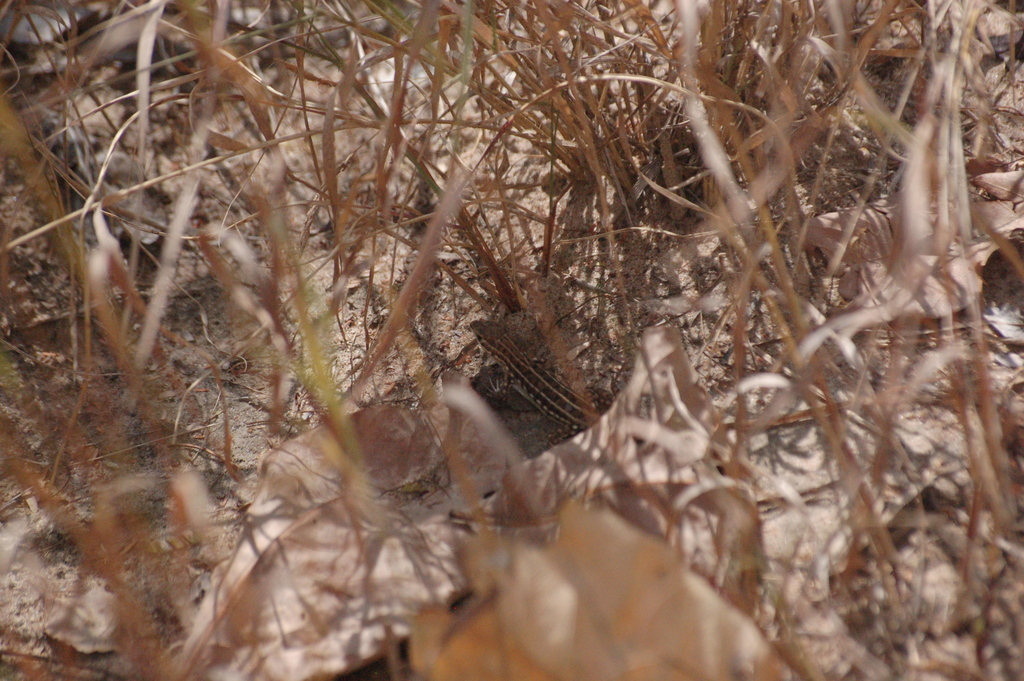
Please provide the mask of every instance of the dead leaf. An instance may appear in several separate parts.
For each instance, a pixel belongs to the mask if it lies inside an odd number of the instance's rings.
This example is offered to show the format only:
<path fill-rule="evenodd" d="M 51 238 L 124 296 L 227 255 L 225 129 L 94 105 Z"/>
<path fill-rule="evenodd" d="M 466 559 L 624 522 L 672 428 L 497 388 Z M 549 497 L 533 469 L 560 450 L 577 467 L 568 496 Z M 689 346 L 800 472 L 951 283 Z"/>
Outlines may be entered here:
<path fill-rule="evenodd" d="M 430 427 L 415 413 L 396 407 L 378 407 L 353 415 L 352 423 L 361 446 L 370 485 L 389 494 L 369 499 L 325 460 L 323 449 L 334 445 L 326 428 L 316 429 L 267 453 L 261 463 L 261 479 L 247 515 L 246 527 L 232 557 L 217 569 L 183 651 L 184 674 L 236 673 L 251 679 L 299 680 L 337 675 L 355 668 L 381 654 L 386 643 L 408 634 L 410 615 L 426 605 L 444 603 L 462 582 L 454 553 L 463 531 L 451 521 L 452 498 L 444 492 L 443 461 Z"/>
<path fill-rule="evenodd" d="M 986 201 L 976 200 L 971 202 L 971 213 L 972 221 L 979 230 L 988 233 L 995 233 L 1008 237 L 1015 231 L 1024 228 L 1024 212 L 1018 211 L 1011 201 Z"/>
<path fill-rule="evenodd" d="M 666 517 L 664 507 L 654 500 L 671 488 L 694 483 L 698 477 L 694 467 L 702 462 L 710 446 L 710 434 L 717 413 L 682 347 L 678 332 L 668 327 L 656 327 L 645 332 L 643 344 L 630 380 L 608 412 L 589 429 L 533 459 L 511 467 L 507 484 L 489 503 L 497 523 L 522 524 L 516 498 L 525 495 L 535 499 L 538 517 L 551 517 L 565 500 L 601 498 L 634 524 L 659 534 L 677 519 Z M 653 399 L 654 415 L 640 415 L 640 404 Z"/>
<path fill-rule="evenodd" d="M 112 652 L 116 649 L 115 638 L 117 626 L 116 607 L 116 597 L 102 584 L 94 582 L 83 592 L 69 598 L 59 598 L 48 615 L 46 626 L 46 634 L 72 647 L 77 651 L 88 654 Z"/>
<path fill-rule="evenodd" d="M 1015 171 L 984 173 L 971 178 L 971 182 L 979 188 L 985 191 L 998 200 L 1017 201 L 1024 199 L 1024 169 Z"/>
<path fill-rule="evenodd" d="M 967 175 L 971 177 L 987 173 L 995 172 L 1007 166 L 994 157 L 975 157 L 966 161 L 965 168 Z"/>
<path fill-rule="evenodd" d="M 23 518 L 17 518 L 5 522 L 0 528 L 0 574 L 6 574 L 19 555 L 23 551 L 22 546 L 29 529 L 29 522 Z"/>
<path fill-rule="evenodd" d="M 237 152 L 245 150 L 249 148 L 250 144 L 237 140 L 234 138 L 215 131 L 208 131 L 210 146 L 228 151 Z"/>
<path fill-rule="evenodd" d="M 360 410 L 350 417 L 360 445 L 362 464 L 371 484 L 381 491 L 391 490 L 444 476 L 445 459 L 431 424 L 415 412 L 393 405 L 379 405 Z"/>
<path fill-rule="evenodd" d="M 546 550 L 514 541 L 495 542 L 493 538 L 480 538 L 469 547 L 467 570 L 480 600 L 460 614 L 446 618 L 436 609 L 417 618 L 411 644 L 413 667 L 433 681 L 610 679 L 720 680 L 755 679 L 766 681 L 781 677 L 781 665 L 754 623 L 722 600 L 702 579 L 687 571 L 671 548 L 606 511 L 587 511 L 572 503 L 561 512 L 561 537 Z"/>
<path fill-rule="evenodd" d="M 1021 233 L 1017 232 L 1008 236 L 1005 242 L 998 248 L 993 244 L 991 248 L 978 252 L 977 259 L 981 264 L 981 276 L 983 288 L 984 317 L 1003 338 L 1020 343 L 1020 320 L 1024 306 L 1024 282 L 1019 274 L 1024 244 Z"/>
<path fill-rule="evenodd" d="M 896 250 L 898 243 L 896 237 L 904 230 L 897 205 L 885 199 L 860 209 L 850 209 L 814 217 L 809 224 L 806 243 L 806 250 L 818 249 L 829 258 L 829 271 L 839 275 L 838 291 L 847 300 L 856 300 L 865 307 L 885 308 L 887 317 L 897 314 L 921 315 L 936 318 L 960 311 L 969 304 L 980 288 L 980 281 L 972 265 L 973 261 L 961 256 L 962 249 L 955 245 L 945 257 L 924 254 L 918 255 L 910 262 Z M 997 220 L 1002 219 L 995 214 L 999 209 L 976 208 L 977 215 Z"/>
<path fill-rule="evenodd" d="M 567 499 L 602 503 L 632 525 L 655 536 L 678 538 L 688 564 L 715 581 L 734 603 L 750 606 L 750 594 L 741 593 L 760 577 L 748 568 L 757 564 L 760 542 L 758 521 L 747 491 L 720 474 L 708 455 L 714 449 L 725 450 L 724 435 L 713 429 L 720 417 L 683 349 L 678 332 L 668 327 L 654 327 L 645 333 L 631 379 L 612 407 L 593 427 L 533 459 L 518 463 L 509 470 L 505 485 L 486 505 L 501 533 L 549 540 L 555 530 L 552 519 Z"/>
<path fill-rule="evenodd" d="M 818 248 L 829 261 L 829 271 L 841 274 L 849 268 L 866 263 L 883 261 L 893 249 L 894 219 L 898 221 L 898 211 L 895 205 L 887 201 L 882 201 L 860 208 L 853 208 L 825 214 L 812 218 L 808 224 L 805 249 L 810 251 Z"/>

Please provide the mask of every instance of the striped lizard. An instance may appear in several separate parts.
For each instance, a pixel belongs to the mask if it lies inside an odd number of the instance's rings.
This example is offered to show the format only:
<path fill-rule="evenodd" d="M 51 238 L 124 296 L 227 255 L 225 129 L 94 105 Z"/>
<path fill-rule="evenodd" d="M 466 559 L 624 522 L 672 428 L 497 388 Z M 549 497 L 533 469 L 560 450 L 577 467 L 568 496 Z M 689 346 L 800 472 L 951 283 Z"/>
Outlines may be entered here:
<path fill-rule="evenodd" d="M 552 421 L 564 427 L 567 437 L 589 426 L 596 418 L 597 414 L 593 407 L 593 400 L 583 396 L 571 389 L 543 364 L 530 357 L 510 335 L 503 325 L 497 322 L 480 320 L 471 323 L 470 327 L 477 337 L 481 345 L 505 366 L 510 375 L 517 390 L 537 409 Z"/>

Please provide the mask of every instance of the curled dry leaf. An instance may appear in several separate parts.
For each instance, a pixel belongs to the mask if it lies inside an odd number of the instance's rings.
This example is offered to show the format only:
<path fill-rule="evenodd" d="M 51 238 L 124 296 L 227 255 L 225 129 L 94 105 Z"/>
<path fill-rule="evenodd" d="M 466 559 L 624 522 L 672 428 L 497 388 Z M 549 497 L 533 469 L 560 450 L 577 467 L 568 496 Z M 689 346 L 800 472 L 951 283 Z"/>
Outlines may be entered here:
<path fill-rule="evenodd" d="M 698 480 L 694 467 L 704 459 L 710 445 L 709 433 L 715 420 L 714 409 L 682 347 L 678 332 L 667 327 L 656 327 L 647 331 L 630 380 L 611 408 L 594 426 L 536 458 L 514 466 L 509 475 L 509 485 L 492 498 L 492 508 L 498 522 L 519 518 L 516 501 L 522 489 L 537 500 L 539 516 L 550 516 L 568 499 L 601 498 L 637 525 L 661 532 L 673 521 L 652 507 L 649 490 L 690 484 Z M 654 415 L 641 415 L 641 402 L 653 404 Z"/>
<path fill-rule="evenodd" d="M 998 237 L 1019 241 L 1018 233 L 1024 228 L 1024 210 L 1019 211 L 1011 201 L 973 201 L 971 205 L 971 216 L 972 222 L 977 229 L 985 234 L 993 237 L 992 241 L 977 244 L 972 251 L 970 260 L 977 269 L 987 267 L 991 257 L 999 251 Z M 988 284 L 983 281 L 983 285 L 987 288 Z M 1024 209 L 1024 204 L 1020 207 Z"/>
<path fill-rule="evenodd" d="M 285 679 L 292 681 L 336 675 L 356 667 L 381 653 L 388 640 L 408 634 L 408 617 L 421 606 L 445 602 L 461 582 L 453 553 L 461 532 L 450 520 L 444 460 L 430 426 L 414 413 L 386 405 L 352 415 L 352 423 L 363 452 L 369 485 L 384 494 L 360 493 L 356 481 L 346 480 L 325 461 L 324 450 L 335 445 L 326 429 L 320 427 L 265 454 L 261 466 L 261 480 L 247 516 L 247 525 L 232 557 L 218 569 L 186 643 L 182 658 L 184 674 L 206 675 L 229 670 L 251 679 Z"/>
<path fill-rule="evenodd" d="M 744 489 L 722 476 L 707 456 L 713 447 L 725 449 L 715 426 L 720 418 L 682 346 L 678 332 L 668 327 L 655 327 L 645 332 L 631 379 L 612 407 L 592 428 L 534 458 L 511 467 L 504 486 L 489 502 L 495 523 L 504 531 L 536 535 L 553 530 L 537 521 L 551 519 L 564 502 L 574 499 L 597 500 L 636 527 L 657 536 L 679 536 L 688 561 L 706 575 L 715 575 L 716 583 L 734 603 L 749 605 L 752 594 L 747 587 L 758 578 L 752 571 L 760 553 L 760 530 L 755 509 Z"/>
<path fill-rule="evenodd" d="M 864 263 L 881 261 L 891 252 L 893 245 L 894 221 L 899 221 L 898 208 L 887 200 L 871 205 L 828 213 L 813 218 L 809 221 L 805 245 L 806 250 L 820 250 L 830 261 L 829 271 L 841 274 Z"/>
<path fill-rule="evenodd" d="M 975 201 L 972 205 L 972 220 L 977 227 L 993 238 L 990 242 L 980 244 L 972 251 L 971 260 L 980 271 L 985 319 L 1003 338 L 1016 343 L 1022 342 L 1021 317 L 1024 310 L 1024 286 L 1021 275 L 1021 269 L 1024 265 L 1024 203 L 1015 204 L 1010 201 Z M 995 360 L 1007 366 L 1016 366 L 1020 361 L 1011 354 L 998 353 Z"/>
<path fill-rule="evenodd" d="M 170 482 L 168 489 L 168 504 L 171 523 L 175 530 L 181 533 L 193 532 L 200 534 L 208 528 L 210 519 L 212 505 L 205 486 L 199 473 L 195 471 L 184 471 L 175 475 Z"/>
<path fill-rule="evenodd" d="M 985 255 L 981 275 L 983 284 L 984 318 L 1000 337 L 1014 345 L 1020 345 L 1024 340 L 1024 280 L 1021 279 L 1019 266 L 1024 260 L 1024 242 L 1019 234 L 1010 238 L 998 249 L 994 247 Z M 1008 366 L 1015 366 L 1019 363 L 1010 356 L 999 352 L 995 359 Z"/>
<path fill-rule="evenodd" d="M 993 233 L 1008 237 L 1015 231 L 1024 228 L 1024 210 L 1018 210 L 1011 201 L 973 201 L 971 205 L 971 215 L 973 224 L 986 233 Z"/>
<path fill-rule="evenodd" d="M 968 177 L 972 177 L 986 173 L 996 172 L 1005 168 L 1006 164 L 1000 161 L 998 158 L 989 156 L 976 156 L 967 160 L 965 164 L 965 169 Z"/>
<path fill-rule="evenodd" d="M 380 654 L 387 641 L 407 634 L 410 614 L 424 606 L 442 604 L 462 583 L 454 557 L 461 530 L 452 523 L 451 512 L 468 510 L 459 500 L 460 486 L 479 494 L 491 491 L 513 456 L 487 460 L 488 438 L 466 434 L 482 427 L 472 409 L 457 418 L 431 411 L 431 424 L 418 414 L 395 407 L 376 407 L 353 414 L 351 421 L 361 446 L 366 487 L 376 491 L 377 500 L 355 491 L 361 487 L 328 465 L 322 452 L 338 447 L 325 429 L 317 429 L 264 455 L 256 497 L 248 513 L 248 526 L 231 559 L 218 570 L 182 655 L 186 674 L 233 670 L 258 679 L 301 679 L 343 673 Z M 729 486 L 705 460 L 718 417 L 674 330 L 656 327 L 645 334 L 633 377 L 609 413 L 587 431 L 531 461 L 515 461 L 491 504 L 499 525 L 513 519 L 523 501 L 534 530 L 539 517 L 552 518 L 565 499 L 599 498 L 636 527 L 664 536 L 678 531 L 687 522 L 689 545 L 705 545 L 723 561 L 687 559 L 723 577 L 721 585 L 737 604 L 744 601 L 738 590 L 750 587 L 750 578 L 727 567 L 742 543 L 744 551 L 759 543 L 759 528 L 737 508 L 752 508 L 739 487 Z M 604 602 L 574 605 L 643 629 L 652 602 L 665 594 L 689 608 L 718 610 L 719 602 L 709 604 L 694 595 L 677 596 L 679 579 L 685 586 L 696 577 L 666 576 L 664 566 L 654 569 L 659 578 L 636 604 L 618 604 L 610 615 Z M 667 642 L 679 633 L 675 603 L 665 616 L 666 638 L 630 633 L 626 642 L 657 643 L 656 655 L 673 655 Z M 564 650 L 537 651 L 548 643 L 535 639 L 517 678 L 531 678 L 530 659 L 563 655 Z M 567 594 L 581 586 L 564 580 L 543 558 L 533 583 L 547 575 Z M 456 487 L 436 435 L 445 440 L 445 450 L 460 453 L 460 485 Z M 668 559 L 641 540 L 638 557 L 658 563 Z M 518 554 L 527 564 L 544 554 L 523 548 Z M 627 571 L 608 578 L 621 584 L 634 577 Z M 622 660 L 606 655 L 594 664 L 618 665 Z M 598 646 L 596 629 L 590 632 L 586 646 Z M 500 546 L 494 554 L 480 561 L 501 559 Z M 649 576 L 641 563 L 640 582 Z M 661 670 L 661 661 L 646 669 Z"/>
<path fill-rule="evenodd" d="M 407 485 L 414 485 L 423 481 L 433 481 L 443 484 L 445 463 L 443 454 L 431 425 L 416 413 L 403 408 L 389 405 L 380 405 L 357 411 L 351 418 L 360 446 L 361 463 L 371 485 L 380 491 L 395 490 Z"/>
<path fill-rule="evenodd" d="M 808 225 L 805 247 L 808 251 L 818 251 L 828 259 L 828 272 L 839 275 L 839 293 L 847 300 L 854 300 L 863 290 L 874 288 L 877 284 L 875 277 L 886 271 L 882 263 L 893 249 L 894 220 L 899 220 L 897 207 L 889 202 L 881 202 L 876 205 L 850 209 L 829 213 L 813 218 Z"/>
<path fill-rule="evenodd" d="M 26 518 L 7 520 L 0 528 L 0 574 L 6 574 L 13 564 L 24 550 L 22 547 L 29 529 L 29 524 Z"/>
<path fill-rule="evenodd" d="M 781 678 L 781 665 L 755 625 L 747 617 L 721 599 L 701 578 L 686 570 L 671 547 L 629 525 L 607 511 L 585 510 L 571 503 L 561 512 L 561 537 L 551 546 L 543 549 L 513 541 L 482 537 L 467 549 L 467 569 L 478 600 L 454 616 L 437 608 L 423 612 L 415 621 L 411 647 L 413 667 L 432 681 L 613 679 L 718 680 L 756 679 L 762 681 Z"/>
<path fill-rule="evenodd" d="M 101 583 L 93 582 L 80 593 L 70 597 L 58 599 L 53 605 L 46 622 L 46 634 L 80 652 L 88 654 L 110 652 L 116 649 L 115 637 L 117 628 L 116 605 L 116 597 Z"/>
<path fill-rule="evenodd" d="M 996 199 L 1018 202 L 1024 199 L 1024 169 L 1015 171 L 982 173 L 971 178 L 971 182 L 979 188 L 987 192 Z"/>
<path fill-rule="evenodd" d="M 921 254 L 911 264 L 897 252 L 899 235 L 903 229 L 899 207 L 889 201 L 879 201 L 872 205 L 825 214 L 814 218 L 809 222 L 805 247 L 809 251 L 819 250 L 829 261 L 829 271 L 839 275 L 838 291 L 847 300 L 857 299 L 862 306 L 886 310 L 884 317 L 891 318 L 904 313 L 936 318 L 961 310 L 978 294 L 979 282 L 972 260 L 965 257 L 959 247 L 954 247 L 943 257 Z M 901 274 L 893 276 L 896 268 Z"/>

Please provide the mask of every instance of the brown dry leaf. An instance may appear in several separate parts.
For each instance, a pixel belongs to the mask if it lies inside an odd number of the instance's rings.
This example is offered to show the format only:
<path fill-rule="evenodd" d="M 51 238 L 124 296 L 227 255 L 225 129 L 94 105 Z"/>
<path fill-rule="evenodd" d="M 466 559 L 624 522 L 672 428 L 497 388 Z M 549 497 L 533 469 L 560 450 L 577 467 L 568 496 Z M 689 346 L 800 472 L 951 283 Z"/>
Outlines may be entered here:
<path fill-rule="evenodd" d="M 853 208 L 820 215 L 809 220 L 805 245 L 806 250 L 819 249 L 829 260 L 829 271 L 841 274 L 863 263 L 882 261 L 892 250 L 893 238 L 893 221 L 898 219 L 898 212 L 895 205 L 886 201 L 860 208 Z"/>
<path fill-rule="evenodd" d="M 208 131 L 208 140 L 210 145 L 216 148 L 223 149 L 229 151 L 238 152 L 243 151 L 249 148 L 248 144 L 227 135 L 214 131 Z"/>
<path fill-rule="evenodd" d="M 972 177 L 986 173 L 996 172 L 1006 167 L 1006 163 L 1000 162 L 996 157 L 982 156 L 969 158 L 965 164 L 965 169 L 968 177 Z"/>
<path fill-rule="evenodd" d="M 809 222 L 805 248 L 810 251 L 817 249 L 829 260 L 828 271 L 839 275 L 839 293 L 847 300 L 854 300 L 862 291 L 872 289 L 876 283 L 874 279 L 879 269 L 886 271 L 882 264 L 893 248 L 894 219 L 898 219 L 898 212 L 893 204 L 881 201 L 878 205 L 851 209 L 825 214 L 814 218 Z"/>
<path fill-rule="evenodd" d="M 867 264 L 861 271 L 862 300 L 867 304 L 879 301 L 884 303 L 904 299 L 899 308 L 903 314 L 923 315 L 932 318 L 939 318 L 962 310 L 980 289 L 980 279 L 971 262 L 965 257 L 952 257 L 942 264 L 936 256 L 919 256 L 919 261 L 930 269 L 931 274 L 923 277 L 912 297 L 904 284 L 892 276 L 884 266 L 878 263 Z"/>
<path fill-rule="evenodd" d="M 500 449 L 493 446 L 486 424 L 477 423 L 475 419 L 467 418 L 439 402 L 425 408 L 425 414 L 436 432 L 443 435 L 446 451 L 458 452 L 458 459 L 451 462 L 453 471 L 451 492 L 475 500 L 487 497 L 500 487 L 512 459 L 502 455 Z M 447 372 L 442 375 L 443 391 L 446 400 L 454 386 L 471 391 L 468 379 L 455 372 Z M 463 478 L 459 478 L 460 471 L 465 474 Z M 481 432 L 489 436 L 481 438 Z M 472 489 L 462 489 L 465 485 Z"/>
<path fill-rule="evenodd" d="M 953 250 L 944 259 L 933 255 L 917 255 L 914 267 L 900 262 L 901 270 L 914 271 L 915 275 L 908 283 L 903 275 L 894 278 L 892 260 L 901 260 L 895 252 L 897 235 L 903 230 L 899 207 L 886 199 L 860 209 L 854 208 L 822 215 L 810 220 L 805 248 L 810 251 L 818 249 L 829 259 L 829 271 L 839 275 L 839 293 L 847 300 L 857 299 L 866 307 L 885 308 L 897 314 L 913 314 L 937 318 L 963 309 L 977 293 L 980 283 L 972 261 Z"/>
<path fill-rule="evenodd" d="M 990 241 L 976 244 L 970 253 L 969 260 L 980 273 L 985 320 L 1003 338 L 1019 344 L 1023 336 L 1021 319 L 1024 308 L 1024 285 L 1020 274 L 1024 268 L 1024 203 L 1015 204 L 1010 201 L 986 201 L 974 200 L 972 204 L 972 222 L 981 231 L 991 237 Z M 1008 366 L 1019 367 L 1020 359 L 1013 353 L 998 352 L 993 356 L 997 362 Z"/>
<path fill-rule="evenodd" d="M 232 557 L 218 569 L 185 645 L 183 673 L 190 674 L 242 673 L 246 678 L 296 681 L 342 674 L 381 654 L 388 641 L 408 634 L 408 617 L 422 606 L 445 602 L 462 581 L 453 556 L 462 531 L 449 519 L 453 501 L 445 491 L 446 475 L 444 460 L 430 427 L 416 413 L 385 405 L 354 414 L 351 421 L 361 444 L 369 484 L 387 494 L 371 501 L 327 463 L 322 451 L 334 445 L 326 428 L 318 428 L 264 455 L 259 486 L 247 516 L 248 524 Z"/>
<path fill-rule="evenodd" d="M 600 498 L 636 525 L 659 534 L 676 520 L 665 516 L 668 489 L 694 483 L 698 478 L 695 467 L 702 462 L 711 444 L 710 432 L 716 413 L 683 348 L 678 332 L 668 327 L 655 327 L 645 333 L 631 379 L 608 412 L 593 427 L 536 458 L 514 466 L 509 473 L 510 484 L 492 499 L 493 512 L 498 521 L 513 524 L 521 519 L 516 498 L 524 493 L 536 499 L 535 513 L 549 517 L 566 499 Z M 640 406 L 645 397 L 653 401 L 655 414 L 649 418 L 642 415 Z"/>
<path fill-rule="evenodd" d="M 1006 172 L 993 172 L 980 174 L 971 178 L 971 182 L 997 199 L 1017 202 L 1024 199 L 1024 169 Z"/>
<path fill-rule="evenodd" d="M 550 548 L 542 549 L 522 543 L 482 538 L 469 547 L 467 570 L 480 601 L 464 612 L 446 619 L 437 609 L 417 617 L 410 649 L 414 668 L 434 681 L 605 679 L 727 680 L 756 679 L 764 681 L 781 678 L 781 665 L 755 625 L 744 615 L 722 600 L 702 579 L 687 571 L 671 548 L 606 511 L 585 510 L 572 503 L 561 512 L 561 536 Z"/>
<path fill-rule="evenodd" d="M 6 574 L 12 566 L 27 550 L 23 547 L 29 528 L 28 520 L 24 518 L 16 518 L 6 521 L 0 528 L 0 574 Z M 4 384 L 0 383 L 5 389 L 12 384 Z M 0 382 L 4 379 L 0 374 Z M 0 373 L 4 367 L 0 366 Z"/>
<path fill-rule="evenodd" d="M 715 582 L 735 605 L 751 608 L 760 546 L 760 526 L 755 508 L 746 489 L 720 474 L 708 455 L 712 449 L 728 450 L 714 426 L 720 418 L 681 344 L 678 332 L 666 326 L 646 330 L 631 379 L 612 407 L 593 427 L 534 459 L 510 467 L 505 486 L 489 501 L 492 515 L 502 532 L 544 537 L 553 531 L 550 520 L 567 499 L 599 501 L 636 527 L 655 536 L 678 537 L 689 565 L 704 575 L 714 575 Z"/>
<path fill-rule="evenodd" d="M 418 481 L 433 480 L 443 475 L 445 460 L 431 424 L 412 411 L 392 405 L 379 405 L 360 410 L 352 415 L 351 420 L 360 444 L 363 469 L 371 485 L 381 491 L 395 490 L 405 485 L 412 485 Z"/>
<path fill-rule="evenodd" d="M 978 229 L 989 236 L 1004 237 L 1010 241 L 1013 246 L 1021 243 L 1020 233 L 1024 228 L 1024 203 L 1016 205 L 1009 201 L 972 201 L 971 206 L 971 220 Z M 1000 249 L 992 240 L 976 245 L 971 254 L 971 262 L 978 268 L 989 267 L 989 258 Z M 989 286 L 987 277 L 983 272 L 981 281 L 987 290 Z"/>
<path fill-rule="evenodd" d="M 53 605 L 46 622 L 46 634 L 51 637 L 68 645 L 80 652 L 88 654 L 110 652 L 116 650 L 115 640 L 117 627 L 116 606 L 116 596 L 101 583 L 93 582 L 82 592 L 70 597 L 61 597 Z"/>
<path fill-rule="evenodd" d="M 518 681 L 556 681 L 557 677 L 550 674 L 518 647 L 503 645 L 502 635 L 505 627 L 493 602 L 488 600 L 453 618 L 447 608 L 434 607 L 426 609 L 415 617 L 411 652 L 414 667 L 422 674 L 429 674 L 428 678 L 437 680 L 496 681 L 511 679 Z"/>
<path fill-rule="evenodd" d="M 991 232 L 1008 237 L 1015 231 L 1024 228 L 1024 211 L 1020 210 L 1010 201 L 986 201 L 976 200 L 971 202 L 971 212 L 972 222 L 981 230 L 987 233 Z"/>

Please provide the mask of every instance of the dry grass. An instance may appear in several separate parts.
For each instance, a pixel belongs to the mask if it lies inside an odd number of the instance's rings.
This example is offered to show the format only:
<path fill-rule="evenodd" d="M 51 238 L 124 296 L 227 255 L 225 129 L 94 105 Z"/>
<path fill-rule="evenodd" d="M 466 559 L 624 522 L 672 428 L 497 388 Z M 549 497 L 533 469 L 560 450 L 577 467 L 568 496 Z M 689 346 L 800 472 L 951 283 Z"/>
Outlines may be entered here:
<path fill-rule="evenodd" d="M 259 475 L 257 455 L 268 446 L 322 422 L 331 436 L 321 452 L 344 477 L 352 505 L 371 503 L 351 412 L 379 401 L 433 409 L 445 370 L 472 371 L 471 318 L 532 319 L 570 383 L 620 391 L 647 327 L 677 328 L 715 406 L 708 408 L 708 473 L 741 490 L 750 522 L 766 530 L 755 546 L 719 546 L 718 563 L 700 564 L 681 527 L 660 527 L 663 537 L 759 628 L 795 676 L 803 678 L 1019 678 L 1024 671 L 1020 650 L 1019 409 L 1011 345 L 989 331 L 977 247 L 997 243 L 1013 280 L 1024 272 L 1011 235 L 979 221 L 968 160 L 1010 169 L 1023 139 L 1016 67 L 1011 59 L 1013 15 L 969 0 L 940 3 L 662 2 L 274 3 L 211 12 L 212 5 L 37 7 L 11 0 L 0 6 L 4 94 L 0 101 L 4 188 L 0 196 L 0 561 L 11 596 L 0 630 L 0 676 L 16 678 L 179 678 L 177 655 L 195 614 L 198 581 L 233 545 Z M 45 628 L 51 602 L 84 592 L 97 579 L 116 597 L 105 617 L 117 623 L 99 656 Z M 884 238 L 853 222 L 822 247 L 821 214 L 876 205 L 885 197 L 899 210 Z M 839 276 L 862 272 L 857 300 L 842 299 Z M 791 512 L 824 536 L 793 538 Z M 671 400 L 655 395 L 646 415 L 656 422 Z M 663 501 L 670 509 L 686 488 L 667 486 Z M 863 255 L 874 237 L 887 244 Z"/>

